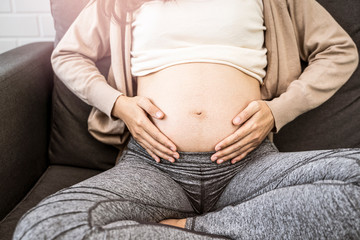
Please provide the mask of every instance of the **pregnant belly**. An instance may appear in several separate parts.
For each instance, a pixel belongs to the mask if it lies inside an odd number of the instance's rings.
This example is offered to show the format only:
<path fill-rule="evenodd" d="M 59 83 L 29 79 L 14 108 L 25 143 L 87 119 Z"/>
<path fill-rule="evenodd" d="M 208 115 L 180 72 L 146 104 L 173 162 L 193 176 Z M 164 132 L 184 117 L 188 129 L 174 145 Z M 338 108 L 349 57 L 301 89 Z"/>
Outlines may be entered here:
<path fill-rule="evenodd" d="M 171 140 L 177 147 L 177 151 L 192 152 L 197 152 L 214 151 L 215 145 L 228 136 L 236 131 L 238 127 L 232 124 L 232 119 L 252 101 L 260 99 L 260 86 L 258 80 L 247 75 L 233 67 L 221 64 L 211 63 L 186 63 L 172 66 L 151 74 L 144 76 L 138 77 L 138 86 L 137 95 L 147 97 L 158 107 L 164 112 L 165 117 L 161 120 L 150 117 L 155 126 Z"/>

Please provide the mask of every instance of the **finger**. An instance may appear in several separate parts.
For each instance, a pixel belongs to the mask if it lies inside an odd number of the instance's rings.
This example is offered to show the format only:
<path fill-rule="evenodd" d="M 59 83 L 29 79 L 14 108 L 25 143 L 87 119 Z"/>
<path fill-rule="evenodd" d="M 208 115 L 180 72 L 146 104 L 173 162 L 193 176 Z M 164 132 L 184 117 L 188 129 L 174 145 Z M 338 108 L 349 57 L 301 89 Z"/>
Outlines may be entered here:
<path fill-rule="evenodd" d="M 216 159 L 223 160 L 219 162 L 222 162 L 228 160 L 232 158 L 234 154 L 232 153 L 236 152 L 240 155 L 242 153 L 238 151 L 242 151 L 242 152 L 246 151 L 246 146 L 252 146 L 256 147 L 263 141 L 266 136 L 266 134 L 256 131 L 257 132 L 252 132 L 244 138 L 237 142 L 215 153 L 211 158 L 211 159 L 215 161 Z"/>
<path fill-rule="evenodd" d="M 212 155 L 211 160 L 216 161 L 214 160 L 220 159 L 218 160 L 222 159 L 224 161 L 231 159 L 227 156 L 243 148 L 248 145 L 257 147 L 264 139 L 267 136 L 262 133 L 258 131 L 251 131 L 248 135 L 237 142 L 219 151 Z M 241 151 L 245 151 L 244 149 Z"/>
<path fill-rule="evenodd" d="M 171 162 L 175 162 L 175 159 L 171 157 L 168 156 L 162 152 L 153 147 L 148 141 L 144 140 L 142 140 L 143 145 L 145 145 L 145 147 L 143 147 L 151 151 L 152 153 L 161 158 L 167 160 Z"/>
<path fill-rule="evenodd" d="M 235 143 L 224 148 L 220 151 L 219 151 L 212 155 L 211 159 L 212 161 L 216 161 L 219 163 L 223 162 L 226 158 L 226 156 L 227 156 L 233 153 L 238 151 L 244 146 L 245 142 L 240 140 L 241 141 L 235 142 Z"/>
<path fill-rule="evenodd" d="M 164 146 L 168 147 L 170 149 L 175 153 L 176 149 L 176 145 L 169 139 L 147 118 L 146 118 L 143 125 L 144 130 L 154 139 L 158 142 Z"/>
<path fill-rule="evenodd" d="M 160 119 L 164 117 L 165 114 L 156 106 L 151 102 L 151 100 L 145 97 L 141 96 L 137 97 L 139 98 L 137 102 L 138 106 L 145 110 L 147 113 L 153 117 Z"/>
<path fill-rule="evenodd" d="M 244 145 L 240 148 L 235 150 L 228 154 L 221 157 L 219 158 L 221 159 L 217 160 L 217 163 L 222 163 L 226 161 L 230 160 L 240 155 L 246 151 L 246 150 L 252 146 L 252 144 L 250 143 L 246 145 Z"/>
<path fill-rule="evenodd" d="M 140 139 L 135 139 L 149 154 L 151 157 L 155 159 L 155 161 L 159 163 L 160 162 L 160 158 L 153 153 L 149 148 L 149 145 L 147 143 Z"/>
<path fill-rule="evenodd" d="M 247 136 L 252 132 L 251 127 L 250 128 L 251 123 L 247 122 L 239 128 L 232 134 L 227 137 L 218 143 L 215 147 L 215 151 L 219 151 L 222 149 L 224 149 L 233 144 L 237 142 L 241 139 L 246 137 Z"/>
<path fill-rule="evenodd" d="M 248 150 L 237 157 L 236 157 L 232 160 L 231 161 L 232 164 L 234 164 L 239 161 L 245 158 L 249 153 L 253 151 L 256 147 L 252 147 L 249 149 Z"/>
<path fill-rule="evenodd" d="M 229 160 L 234 158 L 238 156 L 244 152 L 248 149 L 256 144 L 253 140 L 250 133 L 246 138 L 245 138 L 234 144 L 213 155 L 214 157 L 215 155 L 214 159 L 217 159 L 217 163 L 221 163 Z"/>
<path fill-rule="evenodd" d="M 232 165 L 233 164 L 245 157 L 248 152 L 252 149 L 256 148 L 253 144 L 249 144 L 242 147 L 242 148 L 222 158 L 217 161 L 218 164 L 220 164 L 226 161 L 231 160 Z M 235 158 L 235 162 L 234 160 Z"/>
<path fill-rule="evenodd" d="M 226 161 L 231 160 L 231 163 L 233 163 L 233 159 L 234 159 L 238 157 L 244 157 L 244 153 L 245 155 L 249 149 L 254 147 L 254 144 L 250 143 L 250 144 L 244 146 L 240 149 L 234 153 L 225 157 L 227 158 L 223 161 Z"/>
<path fill-rule="evenodd" d="M 152 157 L 153 157 L 158 164 L 160 162 L 160 158 L 153 153 L 150 149 L 145 148 L 145 149 L 151 156 Z"/>
<path fill-rule="evenodd" d="M 257 101 L 253 101 L 249 103 L 247 107 L 243 110 L 233 119 L 233 123 L 234 125 L 238 125 L 242 124 L 248 120 L 250 118 L 256 113 L 260 110 L 260 103 Z"/>
<path fill-rule="evenodd" d="M 174 159 L 172 158 L 179 158 L 179 154 L 176 152 L 174 152 L 169 149 L 162 144 L 155 140 L 150 134 L 145 131 L 143 135 L 144 140 L 149 143 L 152 148 L 151 148 L 159 157 L 160 155 L 156 153 L 160 152 L 161 153 L 161 157 L 165 159 L 170 160 L 173 162 Z"/>

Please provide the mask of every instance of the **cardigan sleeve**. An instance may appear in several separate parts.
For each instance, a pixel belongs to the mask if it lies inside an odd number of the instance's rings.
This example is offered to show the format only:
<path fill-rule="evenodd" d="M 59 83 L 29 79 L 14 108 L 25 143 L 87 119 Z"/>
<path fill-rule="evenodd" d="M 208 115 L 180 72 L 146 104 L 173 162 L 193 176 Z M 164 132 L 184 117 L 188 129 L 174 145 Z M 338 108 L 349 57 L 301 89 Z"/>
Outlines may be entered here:
<path fill-rule="evenodd" d="M 319 106 L 331 97 L 347 81 L 358 66 L 358 52 L 355 44 L 351 38 L 345 31 L 325 9 L 318 3 L 314 0 L 304 0 L 298 1 L 288 0 L 287 3 L 298 45 L 299 55 L 308 65 L 296 80 L 291 82 L 285 92 L 278 97 L 266 102 L 270 108 L 274 116 L 275 122 L 275 132 L 277 132 L 285 125 L 300 115 Z"/>
<path fill-rule="evenodd" d="M 99 7 L 96 0 L 91 0 L 80 13 L 71 25 L 63 37 L 53 51 L 51 57 L 51 61 L 54 72 L 65 85 L 77 96 L 86 103 L 96 108 L 105 113 L 108 117 L 113 118 L 111 114 L 112 109 L 117 97 L 123 94 L 116 89 L 109 85 L 104 76 L 100 73 L 99 69 L 94 65 L 96 61 L 106 56 L 110 56 L 110 38 L 109 40 L 110 17 L 105 15 Z"/>

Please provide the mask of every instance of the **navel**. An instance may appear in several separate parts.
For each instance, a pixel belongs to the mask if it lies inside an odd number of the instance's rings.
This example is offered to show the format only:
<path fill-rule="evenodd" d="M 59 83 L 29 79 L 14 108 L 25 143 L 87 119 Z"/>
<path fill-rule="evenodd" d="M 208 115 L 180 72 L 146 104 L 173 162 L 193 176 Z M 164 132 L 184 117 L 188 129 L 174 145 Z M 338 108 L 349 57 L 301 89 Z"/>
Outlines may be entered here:
<path fill-rule="evenodd" d="M 196 110 L 197 111 L 192 111 L 191 114 L 192 115 L 197 118 L 200 119 L 202 119 L 206 117 L 206 115 L 204 111 Z"/>

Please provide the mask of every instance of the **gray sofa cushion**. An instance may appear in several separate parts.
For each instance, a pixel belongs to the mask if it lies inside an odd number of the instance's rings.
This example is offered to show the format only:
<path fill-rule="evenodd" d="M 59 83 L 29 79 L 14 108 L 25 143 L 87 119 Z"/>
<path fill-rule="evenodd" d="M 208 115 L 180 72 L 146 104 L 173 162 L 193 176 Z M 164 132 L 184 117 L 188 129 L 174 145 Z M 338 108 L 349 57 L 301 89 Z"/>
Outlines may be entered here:
<path fill-rule="evenodd" d="M 82 101 L 76 96 L 55 76 L 53 94 L 53 107 L 50 144 L 49 149 L 49 158 L 51 164 L 59 164 L 82 167 L 102 170 L 106 170 L 114 166 L 118 152 L 117 148 L 101 143 L 91 136 L 87 129 L 87 119 L 91 109 L 91 107 Z M 97 63 L 98 67 L 102 70 L 104 75 L 106 71 L 108 63 L 107 59 L 104 59 Z"/>
<path fill-rule="evenodd" d="M 51 42 L 38 42 L 24 45 L 1 54 L 0 55 L 0 220 L 20 201 L 46 169 L 47 165 L 47 153 L 49 137 L 51 108 L 51 94 L 52 84 L 51 77 L 53 74 L 49 60 L 53 47 Z"/>
<path fill-rule="evenodd" d="M 12 235 L 15 229 L 17 223 L 21 216 L 27 211 L 38 203 L 44 198 L 62 189 L 73 185 L 79 182 L 101 173 L 101 171 L 94 170 L 81 168 L 63 166 L 51 165 L 47 169 L 35 185 L 24 198 L 2 221 L 0 225 L 0 239 L 4 240 L 8 239 L 12 239 Z"/>
<path fill-rule="evenodd" d="M 278 134 L 274 136 L 274 141 L 280 151 L 297 151 L 306 150 L 327 149 L 349 147 L 360 147 L 360 70 L 358 66 L 356 71 L 345 85 L 331 98 L 321 106 L 311 111 L 300 116 L 292 122 L 286 125 Z M 317 0 L 321 5 L 327 9 L 330 13 L 347 32 L 352 38 L 360 51 L 360 0 Z"/>

